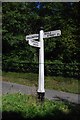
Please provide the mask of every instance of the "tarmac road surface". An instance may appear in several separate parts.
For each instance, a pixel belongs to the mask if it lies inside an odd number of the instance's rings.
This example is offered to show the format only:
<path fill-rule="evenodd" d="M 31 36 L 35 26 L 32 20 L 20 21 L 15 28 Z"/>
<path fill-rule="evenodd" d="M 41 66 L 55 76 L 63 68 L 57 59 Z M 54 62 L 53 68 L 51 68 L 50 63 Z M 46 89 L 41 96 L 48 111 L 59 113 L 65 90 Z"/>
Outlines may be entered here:
<path fill-rule="evenodd" d="M 19 92 L 25 94 L 29 94 L 36 95 L 37 93 L 37 89 L 34 85 L 34 87 L 31 87 L 27 86 L 14 83 L 8 82 L 1 81 L 3 82 L 1 82 L 0 80 L 0 84 L 2 84 L 2 95 L 7 94 L 14 93 L 18 93 Z M 47 89 L 45 91 L 45 98 L 46 98 L 50 100 L 57 100 L 68 101 L 72 103 L 80 104 L 80 94 L 76 94 L 64 92 L 55 90 L 51 90 Z M 1 92 L 1 87 L 0 90 Z"/>

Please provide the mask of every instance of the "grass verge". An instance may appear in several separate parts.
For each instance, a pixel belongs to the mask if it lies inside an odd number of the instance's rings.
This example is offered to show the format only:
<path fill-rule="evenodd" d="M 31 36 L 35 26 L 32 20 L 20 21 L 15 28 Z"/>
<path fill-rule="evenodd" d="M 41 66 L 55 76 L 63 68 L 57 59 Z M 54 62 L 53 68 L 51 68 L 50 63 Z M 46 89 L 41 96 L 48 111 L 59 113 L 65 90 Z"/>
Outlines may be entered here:
<path fill-rule="evenodd" d="M 25 94 L 16 93 L 18 94 L 8 94 L 3 96 L 2 99 L 3 103 L 2 101 L 2 120 L 10 120 L 8 119 L 15 120 L 78 120 L 80 119 L 79 110 L 80 110 L 79 106 L 75 105 L 74 106 L 69 103 L 67 103 L 60 101 L 52 101 L 46 100 L 42 103 L 38 102 L 36 98 L 36 97 L 28 95 L 23 95 Z"/>
<path fill-rule="evenodd" d="M 80 81 L 77 79 L 70 78 L 58 77 L 49 76 L 45 76 L 45 88 L 49 89 L 53 89 L 57 90 L 62 91 L 73 93 L 80 93 L 78 87 L 80 83 Z M 7 81 L 11 82 L 25 85 L 30 86 L 36 86 L 37 88 L 38 84 L 38 74 L 28 73 L 23 73 L 9 72 L 4 72 L 2 73 L 3 77 L 3 81 Z"/>

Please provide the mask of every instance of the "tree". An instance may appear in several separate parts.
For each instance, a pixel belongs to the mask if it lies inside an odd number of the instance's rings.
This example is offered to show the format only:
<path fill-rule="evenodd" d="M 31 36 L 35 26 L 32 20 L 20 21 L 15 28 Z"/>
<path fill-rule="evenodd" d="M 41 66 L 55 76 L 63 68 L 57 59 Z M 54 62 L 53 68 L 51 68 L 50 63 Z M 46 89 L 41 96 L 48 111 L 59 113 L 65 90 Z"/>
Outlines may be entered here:
<path fill-rule="evenodd" d="M 39 32 L 40 27 L 42 26 L 44 27 L 44 31 L 51 31 L 60 29 L 62 33 L 63 34 L 59 37 L 46 39 L 44 40 L 45 44 L 45 62 L 49 63 L 50 61 L 53 62 L 57 60 L 64 63 L 70 63 L 79 62 L 79 53 L 80 49 L 79 38 L 80 24 L 78 24 L 79 14 L 78 12 L 80 8 L 80 4 L 76 3 L 68 3 L 44 2 L 38 3 L 38 4 L 34 2 L 28 3 L 24 2 L 20 3 L 16 2 L 11 2 L 13 3 L 3 3 L 2 6 L 3 10 L 3 14 L 2 18 L 3 24 L 2 29 L 3 27 L 3 39 L 2 37 L 3 43 L 3 64 L 6 64 L 10 62 L 11 61 L 20 63 L 23 62 L 30 62 L 30 63 L 34 62 L 38 63 L 38 55 L 39 49 L 29 46 L 28 44 L 25 40 L 26 35 L 33 34 L 38 34 Z"/>

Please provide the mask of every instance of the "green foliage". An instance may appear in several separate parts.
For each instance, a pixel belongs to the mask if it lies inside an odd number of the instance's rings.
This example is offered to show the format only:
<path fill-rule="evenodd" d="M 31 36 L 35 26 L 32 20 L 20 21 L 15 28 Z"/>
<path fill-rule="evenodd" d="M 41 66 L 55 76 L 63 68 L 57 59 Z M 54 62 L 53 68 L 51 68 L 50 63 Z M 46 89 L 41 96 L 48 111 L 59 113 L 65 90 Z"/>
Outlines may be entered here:
<path fill-rule="evenodd" d="M 31 69 L 31 72 L 35 71 L 36 72 L 38 67 L 35 67 L 36 66 L 32 64 L 28 66 L 27 62 L 28 63 L 38 63 L 38 59 L 39 49 L 29 46 L 25 39 L 26 35 L 39 33 L 40 26 L 42 26 L 44 27 L 44 31 L 51 31 L 55 30 L 60 29 L 61 31 L 62 32 L 60 37 L 53 38 L 47 39 L 44 40 L 45 50 L 45 62 L 46 60 L 49 65 L 49 61 L 50 62 L 54 64 L 52 68 L 49 68 L 52 66 L 48 65 L 45 67 L 50 69 L 47 70 L 47 73 L 49 73 L 53 75 L 63 75 L 62 68 L 64 72 L 63 64 L 66 64 L 65 67 L 68 71 L 68 69 L 73 69 L 75 68 L 75 65 L 77 70 L 80 67 L 75 64 L 74 67 L 74 68 L 72 68 L 73 63 L 77 63 L 79 65 L 79 54 L 80 50 L 79 37 L 80 25 L 78 25 L 78 21 L 79 17 L 78 11 L 80 10 L 80 4 L 76 3 L 57 3 L 51 2 L 53 3 L 48 2 L 44 2 L 40 3 L 40 8 L 37 8 L 37 7 L 36 3 L 32 2 L 33 3 L 19 2 L 13 2 L 11 3 L 2 3 L 2 13 L 3 11 L 2 18 L 3 24 L 2 29 L 3 39 L 2 37 L 3 45 L 3 70 L 20 71 L 30 72 Z M 65 73 L 66 77 L 70 71 L 66 72 Z M 25 69 L 25 65 L 21 63 L 23 62 L 26 63 L 26 67 Z M 74 73 L 70 73 L 71 75 L 72 77 L 73 75 Z M 71 66 L 68 63 L 72 64 Z M 55 69 L 58 69 L 56 72 Z M 29 66 L 30 67 L 32 68 L 29 69 Z M 78 75 L 76 72 L 75 74 Z M 53 69 L 54 66 L 54 71 Z M 57 59 L 57 63 L 56 61 Z M 59 65 L 58 63 L 59 61 Z M 61 62 L 61 66 L 60 64 Z"/>
<path fill-rule="evenodd" d="M 75 62 L 73 63 L 63 63 L 63 62 L 59 60 L 55 60 L 53 61 L 49 61 L 45 62 L 45 75 L 48 76 L 58 76 L 71 77 L 75 77 L 79 79 L 79 75 L 80 71 L 79 66 L 80 68 L 80 64 Z M 22 61 L 24 62 L 22 62 L 18 60 L 18 57 L 16 57 L 16 59 L 11 58 L 6 60 L 6 59 L 4 60 L 3 67 L 2 69 L 6 71 L 6 72 L 10 71 L 15 72 L 19 72 L 30 73 L 30 72 L 34 73 L 38 73 L 39 71 L 39 63 L 31 62 L 33 63 L 29 62 L 24 61 L 26 62 Z M 18 61 L 20 62 L 15 62 Z"/>
<path fill-rule="evenodd" d="M 58 60 L 54 60 L 56 61 L 46 63 L 45 66 L 45 73 L 46 75 L 50 75 L 54 76 L 52 75 L 58 76 L 71 77 L 79 77 L 79 68 L 80 64 L 75 62 L 76 63 L 62 63 L 62 62 Z"/>
<path fill-rule="evenodd" d="M 33 96 L 29 96 L 18 93 L 16 94 L 4 95 L 2 99 L 3 101 L 3 116 L 4 120 L 6 117 L 6 120 L 10 118 L 12 118 L 13 120 L 13 118 L 18 119 L 18 116 L 20 120 L 23 118 L 30 120 L 35 120 L 39 119 L 39 120 L 41 119 L 46 120 L 50 119 L 51 120 L 55 119 L 58 120 L 56 119 L 60 120 L 64 120 L 64 119 L 66 120 L 71 119 L 75 120 L 79 119 L 80 118 L 79 113 L 79 111 L 76 105 L 74 106 L 76 107 L 72 107 L 71 104 L 69 104 L 64 102 L 58 101 L 54 101 L 46 100 L 44 101 L 46 102 L 42 103 L 37 102 L 36 98 Z M 77 108 L 77 110 L 75 109 L 74 111 L 74 108 Z M 74 115 L 75 115 L 75 119 L 74 119 Z M 20 116 L 17 115 L 20 114 Z M 15 114 L 11 114 L 12 113 L 13 113 Z M 12 115 L 12 117 L 10 116 Z"/>

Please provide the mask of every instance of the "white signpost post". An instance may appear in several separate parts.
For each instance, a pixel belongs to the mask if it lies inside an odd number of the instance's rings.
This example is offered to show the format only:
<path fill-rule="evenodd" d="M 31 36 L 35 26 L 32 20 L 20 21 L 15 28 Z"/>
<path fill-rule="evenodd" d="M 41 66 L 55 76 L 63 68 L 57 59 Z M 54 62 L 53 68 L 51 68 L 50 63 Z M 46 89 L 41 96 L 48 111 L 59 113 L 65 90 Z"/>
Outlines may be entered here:
<path fill-rule="evenodd" d="M 59 36 L 61 35 L 61 31 L 59 30 L 52 31 L 46 32 L 43 31 L 43 29 L 41 29 L 39 34 L 35 34 L 29 35 L 26 36 L 26 41 L 30 42 L 29 43 L 29 45 L 36 47 L 40 48 L 39 49 L 39 76 L 38 85 L 38 89 L 37 94 L 38 92 L 38 98 L 42 100 L 44 99 L 45 92 L 44 85 L 44 43 L 43 38 L 47 38 Z M 35 41 L 35 39 L 39 39 L 39 41 Z"/>

